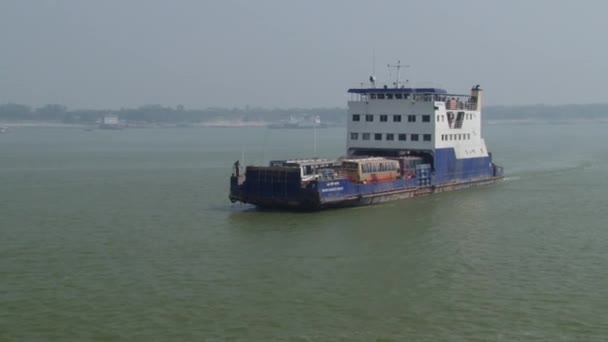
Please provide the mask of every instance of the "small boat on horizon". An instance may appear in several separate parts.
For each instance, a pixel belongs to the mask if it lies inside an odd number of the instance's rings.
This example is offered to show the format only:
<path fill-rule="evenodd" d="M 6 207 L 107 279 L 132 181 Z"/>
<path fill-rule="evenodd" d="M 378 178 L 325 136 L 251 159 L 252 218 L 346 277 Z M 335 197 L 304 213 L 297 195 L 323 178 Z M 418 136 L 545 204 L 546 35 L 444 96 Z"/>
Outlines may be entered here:
<path fill-rule="evenodd" d="M 327 124 L 322 124 L 318 115 L 311 119 L 305 120 L 300 120 L 293 116 L 291 116 L 289 121 L 281 122 L 268 125 L 267 127 L 271 129 L 305 129 L 324 128 L 328 128 Z"/>

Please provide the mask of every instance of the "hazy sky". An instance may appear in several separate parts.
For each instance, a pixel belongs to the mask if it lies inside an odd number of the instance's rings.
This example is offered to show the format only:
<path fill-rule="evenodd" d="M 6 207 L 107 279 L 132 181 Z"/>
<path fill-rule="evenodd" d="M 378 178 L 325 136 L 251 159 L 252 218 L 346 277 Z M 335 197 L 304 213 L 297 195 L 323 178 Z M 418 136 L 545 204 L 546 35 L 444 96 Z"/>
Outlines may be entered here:
<path fill-rule="evenodd" d="M 291 107 L 346 106 L 346 89 L 366 81 L 372 71 L 372 57 L 375 53 L 375 73 L 380 81 L 388 78 L 387 64 L 399 60 L 412 66 L 404 72 L 414 85 L 441 86 L 455 93 L 467 93 L 472 84 L 481 84 L 486 91 L 486 104 L 583 103 L 606 102 L 608 7 L 607 1 L 491 1 L 487 0 L 469 1 L 308 1 L 96 0 L 0 0 L 0 103 L 13 102 L 36 106 L 51 103 L 65 104 L 72 108 L 112 108 L 137 106 L 145 104 L 184 105 L 188 108 L 261 106 L 268 107 Z"/>

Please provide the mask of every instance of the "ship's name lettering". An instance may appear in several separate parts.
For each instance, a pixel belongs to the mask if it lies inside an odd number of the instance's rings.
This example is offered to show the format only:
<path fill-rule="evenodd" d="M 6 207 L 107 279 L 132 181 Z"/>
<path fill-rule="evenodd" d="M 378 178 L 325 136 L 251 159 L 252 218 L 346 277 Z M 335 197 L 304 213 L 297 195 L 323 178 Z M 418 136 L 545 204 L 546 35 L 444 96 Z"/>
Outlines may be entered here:
<path fill-rule="evenodd" d="M 341 191 L 345 188 L 341 187 L 335 187 L 331 188 L 326 188 L 321 190 L 321 192 L 328 192 Z"/>

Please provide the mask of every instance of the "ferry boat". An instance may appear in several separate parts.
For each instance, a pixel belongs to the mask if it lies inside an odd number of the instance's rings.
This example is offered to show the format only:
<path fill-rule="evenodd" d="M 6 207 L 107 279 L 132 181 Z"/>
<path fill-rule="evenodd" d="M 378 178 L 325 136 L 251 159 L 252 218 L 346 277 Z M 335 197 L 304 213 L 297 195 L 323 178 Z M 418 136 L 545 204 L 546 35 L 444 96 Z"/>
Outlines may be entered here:
<path fill-rule="evenodd" d="M 338 207 L 366 205 L 499 182 L 503 177 L 503 168 L 495 164 L 482 136 L 481 115 L 483 92 L 479 85 L 473 86 L 469 94 L 454 94 L 439 88 L 412 88 L 400 84 L 398 79 L 392 86 L 376 87 L 375 78 L 371 77 L 369 86 L 349 89 L 346 147 L 347 156 L 334 159 L 298 159 L 273 161 L 267 166 L 246 166 L 244 173 L 239 162 L 235 163 L 230 181 L 229 199 L 233 202 L 249 203 L 262 208 L 297 210 L 317 210 Z"/>

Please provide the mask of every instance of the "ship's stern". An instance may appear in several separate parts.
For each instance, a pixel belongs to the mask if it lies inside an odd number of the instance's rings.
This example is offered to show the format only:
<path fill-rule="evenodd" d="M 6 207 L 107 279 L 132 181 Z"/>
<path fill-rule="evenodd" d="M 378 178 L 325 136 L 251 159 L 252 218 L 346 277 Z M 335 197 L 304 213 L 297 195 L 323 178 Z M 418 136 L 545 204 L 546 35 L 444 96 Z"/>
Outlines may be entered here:
<path fill-rule="evenodd" d="M 317 210 L 320 206 L 320 201 L 318 192 L 313 185 L 316 182 L 302 182 L 299 168 L 290 167 L 256 166 L 247 166 L 244 176 L 233 174 L 230 179 L 230 190 L 229 199 L 233 202 L 239 202 L 251 204 L 263 208 L 280 208 L 296 210 Z"/>

